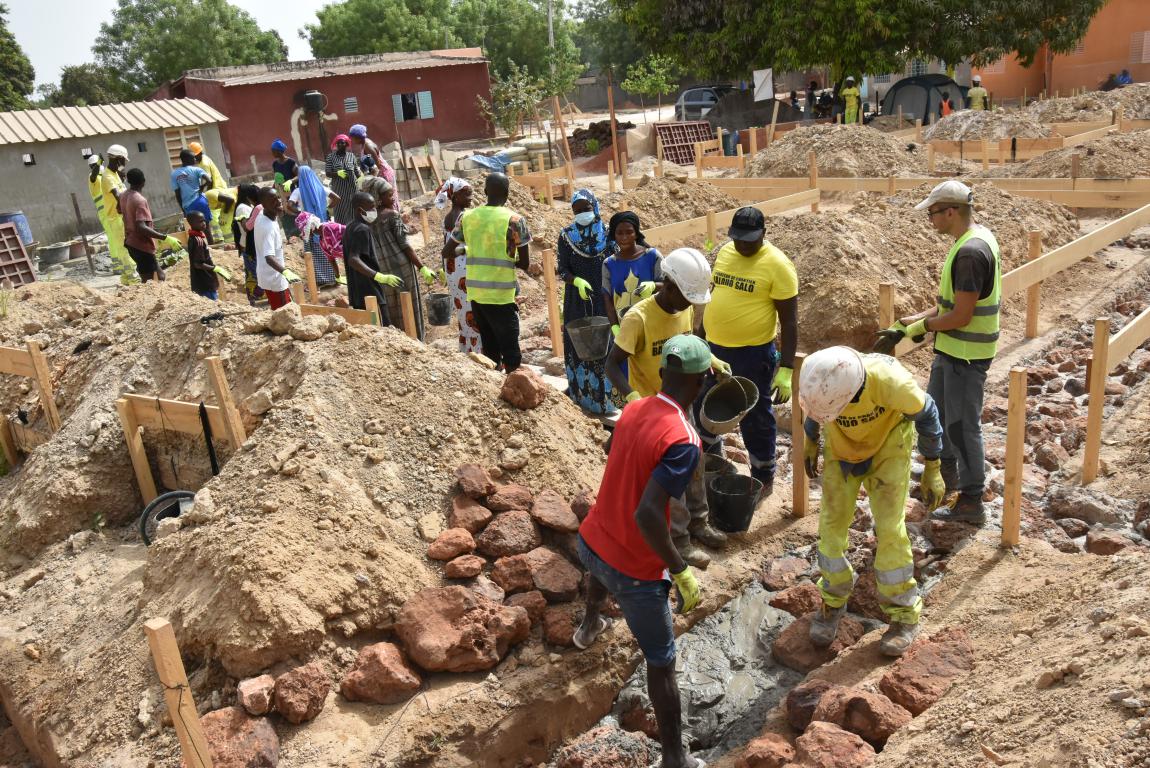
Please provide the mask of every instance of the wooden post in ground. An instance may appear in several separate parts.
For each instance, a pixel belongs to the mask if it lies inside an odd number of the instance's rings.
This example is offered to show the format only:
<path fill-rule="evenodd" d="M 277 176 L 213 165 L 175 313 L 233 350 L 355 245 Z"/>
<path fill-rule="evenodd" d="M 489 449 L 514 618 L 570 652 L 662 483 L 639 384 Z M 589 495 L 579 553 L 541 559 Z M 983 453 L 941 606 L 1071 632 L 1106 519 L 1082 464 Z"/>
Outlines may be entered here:
<path fill-rule="evenodd" d="M 927 144 L 927 166 L 929 174 L 934 174 L 936 167 L 936 156 L 935 147 L 931 144 Z"/>
<path fill-rule="evenodd" d="M 1025 110 L 1027 103 L 1027 98 L 1026 89 L 1024 88 L 1020 105 L 1020 111 Z"/>
<path fill-rule="evenodd" d="M 1081 174 L 1081 162 L 1082 158 L 1080 153 L 1075 153 L 1071 158 L 1071 170 L 1072 190 L 1077 188 L 1077 180 Z"/>
<path fill-rule="evenodd" d="M 757 154 L 758 148 L 758 129 L 751 127 L 749 135 L 749 145 L 750 153 L 752 157 Z"/>
<path fill-rule="evenodd" d="M 239 449 L 246 439 L 246 433 L 232 395 L 225 373 L 221 359 L 215 355 L 205 359 L 212 388 L 226 428 L 228 441 L 233 449 Z"/>
<path fill-rule="evenodd" d="M 804 461 L 805 433 L 803 427 L 803 416 L 798 397 L 801 369 L 805 355 L 798 352 L 794 358 L 792 377 L 791 419 L 792 443 L 791 453 L 792 473 L 792 517 L 802 517 L 807 514 L 809 502 L 809 482 L 805 472 Z"/>
<path fill-rule="evenodd" d="M 772 118 L 768 130 L 766 143 L 768 147 L 773 142 L 774 138 L 780 102 L 775 98 L 772 113 Z"/>
<path fill-rule="evenodd" d="M 708 210 L 705 215 L 706 221 L 706 232 L 707 240 L 711 245 L 712 248 L 717 238 L 714 212 Z"/>
<path fill-rule="evenodd" d="M 7 416 L 0 416 L 0 445 L 6 462 L 10 472 L 19 462 L 19 454 L 12 433 L 9 420 Z"/>
<path fill-rule="evenodd" d="M 562 358 L 564 354 L 560 310 L 558 298 L 556 260 L 554 249 L 545 249 L 543 253 L 543 267 L 547 300 L 549 330 L 552 346 L 553 356 Z"/>
<path fill-rule="evenodd" d="M 544 174 L 544 179 L 545 183 L 544 188 L 545 205 L 552 206 L 554 201 L 553 182 L 552 178 L 546 174 Z"/>
<path fill-rule="evenodd" d="M 809 189 L 818 189 L 818 170 L 817 166 L 816 155 L 814 151 L 810 151 L 808 155 L 809 173 Z M 816 201 L 811 204 L 811 213 L 819 213 L 819 202 Z"/>
<path fill-rule="evenodd" d="M 903 110 L 901 103 L 898 107 L 898 124 L 898 130 L 902 130 L 904 125 Z"/>
<path fill-rule="evenodd" d="M 572 161 L 572 156 L 565 130 L 563 119 L 558 96 L 552 96 L 552 105 L 558 127 L 562 138 L 565 154 L 566 163 Z"/>
<path fill-rule="evenodd" d="M 915 143 L 922 143 L 923 134 L 922 127 L 923 123 L 921 118 L 915 120 Z"/>
<path fill-rule="evenodd" d="M 895 287 L 892 282 L 884 282 L 879 284 L 880 301 L 879 314 L 879 324 L 882 329 L 888 328 L 895 323 L 894 313 Z"/>
<path fill-rule="evenodd" d="M 896 179 L 893 175 L 888 177 L 887 191 L 888 195 L 892 196 L 896 194 Z"/>
<path fill-rule="evenodd" d="M 207 740 L 204 734 L 195 703 L 171 624 L 165 619 L 149 619 L 144 624 L 144 630 L 152 655 L 157 674 L 164 689 L 164 696 L 170 716 L 177 733 L 185 765 L 189 768 L 212 768 L 212 762 Z"/>
<path fill-rule="evenodd" d="M 618 149 L 616 116 L 613 97 L 613 86 L 611 72 L 611 68 L 607 68 L 607 95 L 611 134 L 612 156 L 612 160 L 617 167 L 620 161 L 620 154 Z"/>
<path fill-rule="evenodd" d="M 302 254 L 305 267 L 305 277 L 308 295 L 310 302 L 314 304 L 320 304 L 316 272 L 314 262 L 306 245 Z"/>
<path fill-rule="evenodd" d="M 990 143 L 988 137 L 984 136 L 981 141 L 982 159 L 982 170 L 989 170 L 990 164 Z"/>
<path fill-rule="evenodd" d="M 576 189 L 576 172 L 573 164 L 569 160 L 565 166 L 567 179 L 566 192 L 566 199 L 570 201 L 575 193 Z"/>
<path fill-rule="evenodd" d="M 664 164 L 664 151 L 661 139 L 657 137 L 657 161 L 655 169 L 655 177 L 663 177 L 665 171 Z M 626 171 L 626 163 L 624 163 L 624 175 Z M 624 155 L 624 160 L 626 160 L 626 155 Z"/>
<path fill-rule="evenodd" d="M 381 325 L 382 317 L 377 296 L 371 295 L 367 295 L 364 300 L 365 304 L 365 310 L 372 314 L 372 325 Z"/>
<path fill-rule="evenodd" d="M 141 435 L 142 429 L 136 421 L 132 405 L 129 401 L 123 398 L 118 398 L 115 403 L 135 475 L 144 503 L 149 503 L 158 496 Z"/>
<path fill-rule="evenodd" d="M 1039 334 L 1038 330 L 1041 298 L 1041 281 L 1027 288 L 1025 334 L 1025 338 L 1037 338 Z M 1042 253 L 1041 231 L 1031 230 L 1028 234 L 1028 261 L 1032 261 L 1040 257 Z"/>
<path fill-rule="evenodd" d="M 1088 414 L 1083 454 L 1082 477 L 1082 484 L 1087 485 L 1097 477 L 1100 453 L 1106 380 L 1109 367 L 1108 358 L 1110 335 L 1110 322 L 1108 318 L 1099 318 L 1095 320 L 1094 330 L 1092 364 L 1089 376 L 1088 395 Z"/>
<path fill-rule="evenodd" d="M 289 291 L 294 302 L 298 304 L 302 304 L 305 303 L 304 298 L 305 298 L 304 294 L 303 283 L 297 281 L 289 284 Z"/>
<path fill-rule="evenodd" d="M 739 172 L 740 176 L 746 176 L 747 172 L 747 166 L 745 157 L 741 143 L 736 146 L 736 154 L 739 165 Z"/>
<path fill-rule="evenodd" d="M 1027 368 L 1014 366 L 1010 371 L 1007 423 L 1007 443 L 1006 447 L 1002 531 L 1001 542 L 1003 546 L 1012 547 L 1018 545 L 1020 533 L 1020 512 L 1026 421 Z"/>
<path fill-rule="evenodd" d="M 405 333 L 412 339 L 418 340 L 418 328 L 415 316 L 411 294 L 406 291 L 400 291 L 399 294 L 402 319 Z"/>
<path fill-rule="evenodd" d="M 27 346 L 39 390 L 41 403 L 51 432 L 54 433 L 60 430 L 62 423 L 55 402 L 54 392 L 46 360 L 37 341 L 28 340 Z"/>
<path fill-rule="evenodd" d="M 420 223 L 423 239 L 423 248 L 426 249 L 430 246 L 431 242 L 430 237 L 430 230 L 428 213 L 426 209 L 420 209 Z"/>
<path fill-rule="evenodd" d="M 617 190 L 615 171 L 615 164 L 613 160 L 608 160 L 607 167 L 608 181 L 609 193 L 615 193 Z"/>
<path fill-rule="evenodd" d="M 703 154 L 702 148 L 699 144 L 695 144 L 695 160 L 696 178 L 700 180 L 703 176 L 702 160 Z"/>

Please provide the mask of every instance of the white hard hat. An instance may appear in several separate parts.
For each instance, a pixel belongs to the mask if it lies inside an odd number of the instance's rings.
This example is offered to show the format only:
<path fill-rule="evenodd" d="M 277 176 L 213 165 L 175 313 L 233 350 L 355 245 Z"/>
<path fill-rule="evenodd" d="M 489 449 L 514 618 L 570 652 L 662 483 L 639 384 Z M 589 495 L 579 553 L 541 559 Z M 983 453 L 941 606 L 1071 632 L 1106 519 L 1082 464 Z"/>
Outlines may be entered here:
<path fill-rule="evenodd" d="M 942 182 L 934 187 L 928 197 L 915 206 L 915 210 L 924 210 L 937 203 L 946 203 L 956 205 L 973 205 L 973 192 L 968 186 L 959 181 L 952 179 Z"/>
<path fill-rule="evenodd" d="M 108 149 L 107 154 L 111 157 L 122 157 L 126 162 L 129 158 L 127 149 L 123 145 L 113 144 Z"/>
<path fill-rule="evenodd" d="M 87 163 L 91 166 L 99 165 L 101 160 L 100 156 L 96 153 L 93 153 L 87 157 Z"/>
<path fill-rule="evenodd" d="M 822 424 L 832 421 L 845 409 L 865 382 L 865 371 L 860 353 L 846 346 L 834 346 L 813 353 L 804 360 L 800 372 L 799 401 L 803 410 L 809 417 Z"/>
<path fill-rule="evenodd" d="M 981 79 L 980 75 L 974 75 L 972 79 L 973 83 L 980 83 Z"/>
<path fill-rule="evenodd" d="M 711 275 L 710 268 L 701 252 L 692 248 L 679 248 L 670 252 L 661 264 L 664 276 L 672 281 L 692 304 L 705 304 L 711 301 Z"/>

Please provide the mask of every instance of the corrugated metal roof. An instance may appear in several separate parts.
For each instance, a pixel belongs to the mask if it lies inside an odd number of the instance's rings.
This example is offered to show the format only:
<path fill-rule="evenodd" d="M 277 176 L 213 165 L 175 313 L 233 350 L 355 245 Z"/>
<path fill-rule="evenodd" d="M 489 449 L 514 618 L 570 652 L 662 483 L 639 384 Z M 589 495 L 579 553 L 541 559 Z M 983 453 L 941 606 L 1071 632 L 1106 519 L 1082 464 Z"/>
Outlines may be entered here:
<path fill-rule="evenodd" d="M 457 65 L 483 63 L 488 60 L 480 56 L 454 54 L 446 52 L 408 52 L 353 56 L 297 62 L 287 62 L 185 71 L 184 78 L 217 81 L 228 87 L 307 79 L 388 71 L 434 68 Z"/>
<path fill-rule="evenodd" d="M 131 131 L 170 128 L 209 124 L 227 121 L 227 117 L 201 101 L 194 99 L 174 99 L 169 100 L 145 101 L 86 107 L 70 107 L 0 112 L 0 145 L 7 144 L 41 142 L 71 138 L 80 138 Z"/>

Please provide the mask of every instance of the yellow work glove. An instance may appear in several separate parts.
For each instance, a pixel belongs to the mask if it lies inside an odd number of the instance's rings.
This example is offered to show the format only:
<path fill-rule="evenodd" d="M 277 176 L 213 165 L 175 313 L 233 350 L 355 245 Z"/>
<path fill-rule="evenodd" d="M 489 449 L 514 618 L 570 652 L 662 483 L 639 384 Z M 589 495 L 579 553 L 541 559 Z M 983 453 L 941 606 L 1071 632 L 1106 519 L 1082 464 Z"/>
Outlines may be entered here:
<path fill-rule="evenodd" d="M 730 365 L 726 362 L 713 355 L 711 356 L 711 366 L 717 376 L 724 378 L 732 375 L 732 370 Z"/>
<path fill-rule="evenodd" d="M 928 511 L 932 511 L 942 505 L 946 494 L 945 484 L 941 476 L 941 463 L 939 458 L 924 460 L 924 468 L 920 483 L 920 491 L 923 502 Z"/>
<path fill-rule="evenodd" d="M 375 281 L 380 284 L 389 286 L 398 289 L 403 287 L 403 280 L 399 277 L 395 275 L 378 272 L 374 276 Z"/>
<path fill-rule="evenodd" d="M 699 603 L 701 599 L 701 591 L 700 586 L 690 566 L 686 566 L 681 572 L 670 574 L 676 590 L 678 606 L 678 613 L 685 614 L 694 609 Z"/>
<path fill-rule="evenodd" d="M 639 283 L 639 285 L 635 292 L 640 298 L 646 298 L 652 296 L 656 289 L 656 283 L 651 281 L 644 281 Z"/>
<path fill-rule="evenodd" d="M 430 285 L 435 283 L 438 277 L 435 271 L 432 270 L 426 266 L 422 266 L 419 271 L 420 276 Z"/>
<path fill-rule="evenodd" d="M 792 384 L 793 372 L 792 368 L 783 366 L 778 369 L 772 381 L 772 402 L 777 405 L 785 403 L 791 399 L 792 393 Z"/>
<path fill-rule="evenodd" d="M 297 274 L 293 271 L 285 268 L 282 272 L 282 276 L 290 282 L 299 282 L 303 279 Z"/>
<path fill-rule="evenodd" d="M 876 334 L 878 338 L 872 348 L 873 351 L 881 354 L 892 355 L 898 343 L 905 337 L 907 329 L 905 325 L 900 321 L 896 321 L 891 327 L 880 331 Z"/>
<path fill-rule="evenodd" d="M 221 277 L 226 281 L 231 281 L 231 274 L 223 267 L 218 265 L 213 267 L 213 272 Z"/>
<path fill-rule="evenodd" d="M 820 472 L 818 462 L 820 450 L 820 440 L 816 438 L 812 440 L 807 434 L 804 444 L 804 469 L 808 478 L 814 478 L 818 476 Z"/>
<path fill-rule="evenodd" d="M 346 277 L 341 275 L 341 276 L 337 277 L 336 280 L 337 284 L 343 285 L 346 286 L 347 284 L 347 279 Z"/>
<path fill-rule="evenodd" d="M 337 176 L 341 179 L 346 179 L 348 175 L 346 170 L 341 169 L 336 172 Z"/>
<path fill-rule="evenodd" d="M 172 249 L 179 249 L 183 247 L 182 243 L 178 239 L 173 236 L 169 235 L 162 241 L 165 246 Z"/>
<path fill-rule="evenodd" d="M 617 337 L 620 331 L 620 327 L 619 324 L 614 324 L 611 326 L 611 330 L 613 337 Z"/>
<path fill-rule="evenodd" d="M 633 390 L 627 394 L 624 399 L 626 403 L 630 403 L 642 398 L 641 395 L 635 390 Z"/>
<path fill-rule="evenodd" d="M 592 289 L 592 287 L 588 281 L 580 277 L 575 277 L 572 281 L 572 286 L 577 289 L 579 295 L 582 300 L 587 300 Z"/>
<path fill-rule="evenodd" d="M 291 189 L 292 181 L 283 181 L 282 188 L 285 194 L 290 194 L 292 190 Z"/>
<path fill-rule="evenodd" d="M 928 331 L 926 327 L 926 318 L 922 318 L 906 328 L 906 335 L 910 337 L 915 343 L 919 343 L 923 341 Z"/>

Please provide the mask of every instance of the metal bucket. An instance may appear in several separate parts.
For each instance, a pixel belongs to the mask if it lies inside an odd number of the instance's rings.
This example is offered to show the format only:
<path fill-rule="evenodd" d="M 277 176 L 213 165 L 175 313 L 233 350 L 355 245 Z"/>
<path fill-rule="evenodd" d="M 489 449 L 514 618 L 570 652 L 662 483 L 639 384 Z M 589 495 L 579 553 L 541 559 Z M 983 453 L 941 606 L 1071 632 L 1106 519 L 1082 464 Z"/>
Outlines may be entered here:
<path fill-rule="evenodd" d="M 733 431 L 758 400 L 757 386 L 751 381 L 743 377 L 733 376 L 722 381 L 710 389 L 704 398 L 700 412 L 700 422 L 711 434 L 720 435 Z"/>
<path fill-rule="evenodd" d="M 444 293 L 432 293 L 428 295 L 428 320 L 431 325 L 436 326 L 445 326 L 449 324 L 452 312 L 453 302 L 450 294 Z"/>
<path fill-rule="evenodd" d="M 70 242 L 63 242 L 40 246 L 38 250 L 39 260 L 41 267 L 63 263 L 69 259 L 70 250 L 71 246 Z"/>
<path fill-rule="evenodd" d="M 749 528 L 763 485 L 758 479 L 744 475 L 721 475 L 712 479 L 708 486 L 708 495 L 710 522 L 715 527 L 725 532 L 732 533 L 745 532 Z"/>
<path fill-rule="evenodd" d="M 597 361 L 606 357 L 612 336 L 611 331 L 611 322 L 607 317 L 599 316 L 590 316 L 569 321 L 565 327 L 572 342 L 576 355 L 583 361 Z"/>

